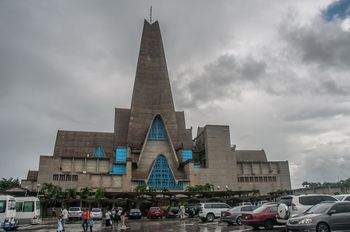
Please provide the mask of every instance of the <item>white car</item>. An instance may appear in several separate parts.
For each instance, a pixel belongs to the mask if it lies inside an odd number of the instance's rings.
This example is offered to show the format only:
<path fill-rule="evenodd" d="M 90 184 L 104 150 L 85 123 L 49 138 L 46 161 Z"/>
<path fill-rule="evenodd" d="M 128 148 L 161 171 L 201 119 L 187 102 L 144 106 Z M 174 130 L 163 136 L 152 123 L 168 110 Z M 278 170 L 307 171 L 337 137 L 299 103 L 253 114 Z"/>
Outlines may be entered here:
<path fill-rule="evenodd" d="M 343 194 L 339 195 L 333 195 L 333 197 L 340 201 L 350 201 L 350 194 Z"/>
<path fill-rule="evenodd" d="M 79 207 L 70 207 L 68 210 L 68 219 L 71 220 L 81 220 L 82 216 L 82 212 L 83 213 L 81 208 Z"/>
<path fill-rule="evenodd" d="M 222 211 L 226 211 L 231 208 L 228 204 L 219 202 L 215 203 L 200 203 L 199 212 L 199 218 L 204 222 L 208 221 L 209 222 L 215 221 L 213 220 L 216 218 L 220 218 L 221 214 Z"/>
<path fill-rule="evenodd" d="M 99 208 L 92 208 L 90 213 L 90 217 L 95 220 L 102 220 L 102 210 Z"/>
<path fill-rule="evenodd" d="M 294 196 L 296 195 L 285 196 L 281 197 L 280 204 L 279 202 L 276 218 L 277 222 L 281 224 L 286 224 L 289 218 L 298 215 L 302 214 L 305 211 L 315 205 L 320 203 L 324 201 L 338 201 L 337 199 L 329 195 L 321 194 L 308 194 L 306 195 L 302 195 Z"/>

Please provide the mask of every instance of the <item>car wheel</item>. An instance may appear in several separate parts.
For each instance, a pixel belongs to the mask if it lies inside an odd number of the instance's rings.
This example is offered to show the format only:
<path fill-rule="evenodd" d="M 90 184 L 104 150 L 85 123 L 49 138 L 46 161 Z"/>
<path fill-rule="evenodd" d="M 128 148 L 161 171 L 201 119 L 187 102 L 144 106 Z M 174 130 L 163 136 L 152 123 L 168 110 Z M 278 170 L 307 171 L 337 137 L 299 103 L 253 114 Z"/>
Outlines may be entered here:
<path fill-rule="evenodd" d="M 265 230 L 272 230 L 274 226 L 274 224 L 272 220 L 268 220 L 264 222 L 264 226 Z"/>
<path fill-rule="evenodd" d="M 316 228 L 316 231 L 319 232 L 330 232 L 330 230 L 329 226 L 325 223 L 319 223 Z"/>
<path fill-rule="evenodd" d="M 236 223 L 238 225 L 242 225 L 241 216 L 239 216 L 238 218 L 237 216 Z"/>
<path fill-rule="evenodd" d="M 208 213 L 206 217 L 207 221 L 210 222 L 214 221 L 215 217 L 213 213 Z"/>

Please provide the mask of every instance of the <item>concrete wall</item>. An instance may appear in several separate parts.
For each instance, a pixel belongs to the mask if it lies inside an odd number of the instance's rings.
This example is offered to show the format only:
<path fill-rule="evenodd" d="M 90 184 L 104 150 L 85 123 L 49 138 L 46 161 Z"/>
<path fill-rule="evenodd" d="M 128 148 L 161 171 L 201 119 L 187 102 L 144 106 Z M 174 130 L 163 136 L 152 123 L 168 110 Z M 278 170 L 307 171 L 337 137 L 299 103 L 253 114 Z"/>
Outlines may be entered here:
<path fill-rule="evenodd" d="M 236 160 L 234 155 L 231 150 L 230 141 L 229 126 L 215 126 L 207 125 L 204 130 L 203 135 L 204 139 L 200 141 L 205 141 L 205 150 L 207 162 L 207 168 L 201 168 L 197 169 L 190 166 L 191 178 L 191 185 L 201 184 L 202 185 L 207 183 L 212 184 L 217 187 L 220 186 L 220 189 L 225 189 L 226 184 L 233 191 L 236 187 L 237 182 L 236 167 Z"/>

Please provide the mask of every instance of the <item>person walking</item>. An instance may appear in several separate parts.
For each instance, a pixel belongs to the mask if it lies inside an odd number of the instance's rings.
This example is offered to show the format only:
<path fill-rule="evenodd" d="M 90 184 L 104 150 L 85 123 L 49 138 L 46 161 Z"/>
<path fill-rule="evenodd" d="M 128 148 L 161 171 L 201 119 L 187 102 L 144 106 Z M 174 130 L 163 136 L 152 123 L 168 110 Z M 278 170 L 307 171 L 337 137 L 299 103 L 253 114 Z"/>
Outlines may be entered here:
<path fill-rule="evenodd" d="M 91 217 L 88 223 L 90 230 L 90 232 L 93 232 L 93 228 L 94 222 L 92 218 Z"/>
<path fill-rule="evenodd" d="M 180 210 L 180 218 L 183 219 L 184 219 L 185 215 L 185 206 L 182 204 L 181 203 Z"/>
<path fill-rule="evenodd" d="M 62 219 L 62 218 L 60 215 L 57 220 L 57 232 L 63 232 Z"/>
<path fill-rule="evenodd" d="M 123 209 L 120 216 L 121 218 L 121 229 L 126 229 L 125 219 L 126 215 L 126 210 Z"/>
<path fill-rule="evenodd" d="M 64 230 L 65 232 L 65 226 L 66 222 L 68 219 L 68 212 L 66 208 L 64 208 L 61 213 L 62 221 L 63 232 Z"/>
<path fill-rule="evenodd" d="M 88 229 L 88 223 L 90 219 L 90 212 L 88 208 L 87 207 L 83 213 L 83 220 L 82 225 L 84 232 L 86 232 Z"/>
<path fill-rule="evenodd" d="M 112 229 L 112 224 L 111 217 L 112 215 L 109 209 L 108 209 L 105 215 L 106 219 L 106 223 L 105 226 L 107 227 L 111 227 Z"/>

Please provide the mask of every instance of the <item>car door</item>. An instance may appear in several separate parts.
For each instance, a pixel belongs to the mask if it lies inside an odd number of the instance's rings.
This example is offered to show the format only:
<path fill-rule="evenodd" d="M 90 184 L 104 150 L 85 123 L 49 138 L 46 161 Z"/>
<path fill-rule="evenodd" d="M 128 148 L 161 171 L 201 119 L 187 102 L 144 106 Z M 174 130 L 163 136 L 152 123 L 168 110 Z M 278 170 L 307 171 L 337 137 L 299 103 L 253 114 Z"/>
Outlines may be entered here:
<path fill-rule="evenodd" d="M 331 214 L 329 218 L 330 222 L 329 224 L 331 228 L 331 230 L 341 230 L 350 229 L 347 226 L 348 222 L 346 221 L 349 220 L 349 213 L 346 212 L 346 208 L 345 204 L 340 203 L 335 205 L 330 209 L 329 213 L 330 211 L 334 211 L 335 212 Z"/>

